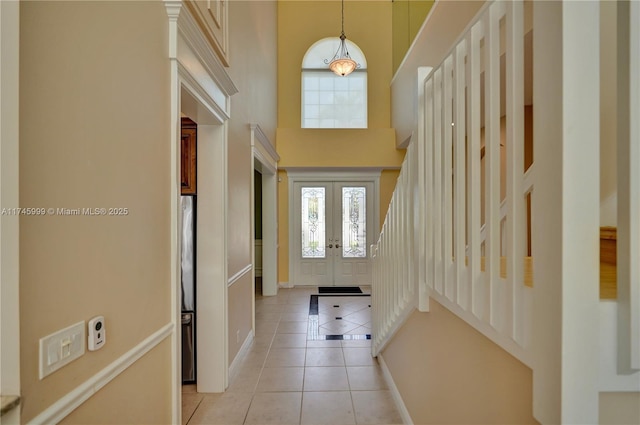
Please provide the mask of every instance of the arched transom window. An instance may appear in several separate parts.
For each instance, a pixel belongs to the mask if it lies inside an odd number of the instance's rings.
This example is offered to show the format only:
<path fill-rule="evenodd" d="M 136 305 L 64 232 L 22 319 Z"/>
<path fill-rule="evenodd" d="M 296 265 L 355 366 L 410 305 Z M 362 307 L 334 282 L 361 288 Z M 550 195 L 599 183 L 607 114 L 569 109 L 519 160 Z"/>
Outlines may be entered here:
<path fill-rule="evenodd" d="M 365 56 L 357 45 L 347 39 L 346 42 L 350 55 L 359 65 L 356 71 L 346 76 L 338 76 L 329 70 L 326 60 L 331 61 L 341 41 L 337 36 L 319 40 L 310 47 L 304 57 L 302 65 L 302 128 L 367 128 L 367 65 Z"/>

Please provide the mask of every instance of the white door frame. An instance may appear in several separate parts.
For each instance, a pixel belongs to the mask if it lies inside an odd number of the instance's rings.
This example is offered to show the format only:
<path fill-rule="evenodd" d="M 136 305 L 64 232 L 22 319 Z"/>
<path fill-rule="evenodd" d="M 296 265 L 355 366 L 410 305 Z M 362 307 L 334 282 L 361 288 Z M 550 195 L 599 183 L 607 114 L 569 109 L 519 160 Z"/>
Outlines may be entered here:
<path fill-rule="evenodd" d="M 19 1 L 0 1 L 0 68 L 0 127 L 1 131 L 0 136 L 0 208 L 19 208 L 19 39 Z M 0 390 L 3 396 L 12 395 L 19 396 L 21 392 L 20 381 L 20 327 L 19 304 L 19 216 L 2 214 L 0 226 L 0 283 L 1 300 L 0 313 L 0 356 L 2 363 Z M 20 424 L 20 407 L 15 407 L 3 416 L 1 422 L 8 424 Z"/>
<path fill-rule="evenodd" d="M 288 179 L 289 207 L 289 266 L 290 286 L 296 286 L 295 277 L 295 269 L 296 253 L 294 252 L 295 240 L 295 226 L 293 218 L 295 213 L 295 198 L 294 184 L 301 182 L 332 182 L 336 181 L 345 182 L 372 182 L 374 187 L 373 194 L 374 197 L 373 202 L 374 207 L 373 216 L 373 229 L 372 240 L 377 240 L 379 233 L 379 227 L 380 207 L 379 184 L 381 169 L 377 168 L 355 169 L 324 170 L 301 168 L 286 168 Z"/>
<path fill-rule="evenodd" d="M 277 222 L 277 163 L 280 158 L 270 141 L 258 124 L 251 124 L 252 168 L 262 173 L 262 243 L 263 247 L 262 254 L 262 276 L 263 284 L 262 288 L 264 296 L 270 296 L 277 295 L 278 290 L 277 271 L 277 251 L 278 247 L 277 240 L 278 227 Z M 255 223 L 255 209 L 252 201 L 251 224 Z M 252 259 L 253 269 L 255 274 L 255 253 L 252 247 Z M 255 186 L 252 178 L 252 199 L 255 199 Z M 254 229 L 252 229 L 252 235 L 254 235 Z"/>
<path fill-rule="evenodd" d="M 172 320 L 174 327 L 172 338 L 173 363 L 172 368 L 173 389 L 172 400 L 173 409 L 172 422 L 180 423 L 181 405 L 181 305 L 180 256 L 181 251 L 180 164 L 181 117 L 183 113 L 193 119 L 198 125 L 198 208 L 196 293 L 197 298 L 208 300 L 198 304 L 196 309 L 197 347 L 197 392 L 223 392 L 228 385 L 229 364 L 228 360 L 227 275 L 227 121 L 230 116 L 230 97 L 238 91 L 187 8 L 182 8 L 182 0 L 165 0 L 169 23 L 169 44 L 171 105 L 170 109 L 171 131 L 171 272 Z"/>

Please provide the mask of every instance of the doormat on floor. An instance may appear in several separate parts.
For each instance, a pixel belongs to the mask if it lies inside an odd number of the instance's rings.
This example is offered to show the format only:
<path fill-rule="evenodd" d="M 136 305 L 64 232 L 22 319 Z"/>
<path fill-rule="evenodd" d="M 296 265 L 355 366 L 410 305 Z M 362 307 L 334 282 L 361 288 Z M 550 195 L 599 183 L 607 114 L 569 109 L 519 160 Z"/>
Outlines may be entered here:
<path fill-rule="evenodd" d="M 350 294 L 357 293 L 362 293 L 362 290 L 358 287 L 319 287 L 318 290 L 320 294 L 339 294 L 352 293 Z"/>

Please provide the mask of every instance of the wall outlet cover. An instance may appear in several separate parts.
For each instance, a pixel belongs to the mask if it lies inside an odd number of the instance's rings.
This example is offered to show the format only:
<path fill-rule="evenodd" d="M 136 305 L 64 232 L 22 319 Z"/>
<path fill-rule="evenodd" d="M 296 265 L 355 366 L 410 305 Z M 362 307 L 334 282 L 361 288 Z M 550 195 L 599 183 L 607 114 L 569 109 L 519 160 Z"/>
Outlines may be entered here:
<path fill-rule="evenodd" d="M 85 322 L 82 321 L 44 337 L 39 340 L 39 379 L 42 379 L 81 356 L 85 354 Z"/>

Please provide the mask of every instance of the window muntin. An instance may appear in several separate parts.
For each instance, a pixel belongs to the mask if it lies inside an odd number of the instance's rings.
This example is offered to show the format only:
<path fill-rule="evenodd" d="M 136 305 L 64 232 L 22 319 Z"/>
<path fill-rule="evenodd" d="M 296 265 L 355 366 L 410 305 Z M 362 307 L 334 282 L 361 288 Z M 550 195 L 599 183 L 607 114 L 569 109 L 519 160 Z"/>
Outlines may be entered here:
<path fill-rule="evenodd" d="M 303 71 L 302 92 L 303 128 L 367 128 L 367 101 L 366 97 L 367 74 L 363 72 L 355 72 L 346 77 L 340 77 L 329 71 Z"/>

